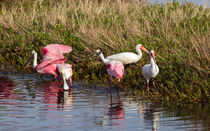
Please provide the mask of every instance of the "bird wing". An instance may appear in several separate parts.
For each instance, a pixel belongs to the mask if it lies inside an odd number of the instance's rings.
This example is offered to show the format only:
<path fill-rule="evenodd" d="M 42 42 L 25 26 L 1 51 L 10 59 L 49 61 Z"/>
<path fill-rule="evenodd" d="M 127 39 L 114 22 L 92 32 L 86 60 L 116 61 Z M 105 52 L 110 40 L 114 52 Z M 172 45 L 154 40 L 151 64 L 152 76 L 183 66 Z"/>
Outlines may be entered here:
<path fill-rule="evenodd" d="M 130 52 L 125 52 L 116 54 L 106 57 L 106 59 L 112 60 L 116 60 L 120 61 L 124 64 L 129 64 L 135 62 L 137 62 L 139 59 L 138 55 L 134 53 Z"/>
<path fill-rule="evenodd" d="M 54 64 L 60 64 L 64 63 L 67 59 L 65 58 L 61 58 L 63 59 L 52 60 L 46 59 L 48 60 L 44 60 L 33 69 L 36 70 L 41 69 L 49 65 Z"/>
<path fill-rule="evenodd" d="M 43 48 L 42 47 L 43 56 L 44 54 L 43 58 L 44 60 L 49 59 L 59 59 L 64 58 L 63 54 L 66 53 L 70 53 L 72 51 L 72 47 L 65 45 L 55 44 L 52 44 L 48 45 Z"/>
<path fill-rule="evenodd" d="M 112 71 L 114 77 L 118 78 L 122 78 L 122 77 L 124 73 L 124 67 L 123 63 L 119 62 L 115 62 L 113 65 L 112 69 L 113 73 Z"/>
<path fill-rule="evenodd" d="M 148 65 L 144 65 L 142 69 L 142 72 L 144 76 L 146 79 L 150 79 L 151 78 L 151 74 L 150 67 L 151 69 L 151 64 L 146 64 Z"/>

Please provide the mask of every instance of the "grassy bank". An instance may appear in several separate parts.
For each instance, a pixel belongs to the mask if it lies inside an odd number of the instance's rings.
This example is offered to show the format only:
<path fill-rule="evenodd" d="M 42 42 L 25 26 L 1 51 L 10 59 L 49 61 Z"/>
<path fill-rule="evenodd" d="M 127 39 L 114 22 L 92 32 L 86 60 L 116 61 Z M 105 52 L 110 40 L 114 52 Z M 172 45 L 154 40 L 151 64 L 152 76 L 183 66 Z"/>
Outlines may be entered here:
<path fill-rule="evenodd" d="M 23 68 L 31 50 L 36 50 L 39 54 L 39 61 L 41 61 L 41 48 L 50 43 L 58 43 L 73 46 L 73 53 L 65 55 L 69 59 L 68 63 L 73 63 L 74 73 L 74 78 L 98 80 L 108 83 L 109 79 L 106 68 L 94 54 L 96 49 L 101 49 L 105 56 L 124 51 L 130 51 L 135 52 L 135 48 L 136 44 L 141 43 L 149 50 L 154 49 L 157 55 L 156 59 L 160 72 L 156 79 L 156 81 L 159 93 L 151 88 L 155 98 L 167 100 L 186 101 L 198 101 L 209 102 L 209 69 L 210 21 L 210 8 L 205 9 L 200 6 L 197 6 L 191 3 L 187 3 L 182 5 L 178 3 L 166 3 L 163 5 L 148 5 L 148 3 L 140 3 L 138 4 L 126 1 L 117 0 L 113 2 L 111 0 L 106 2 L 102 1 L 98 2 L 90 0 L 83 1 L 77 0 L 43 0 L 31 1 L 25 0 L 17 1 L 13 1 L 1 1 L 0 16 L 0 64 L 8 68 L 14 68 L 20 71 L 25 72 L 32 71 L 32 68 Z M 146 81 L 141 75 L 141 68 L 144 64 L 149 63 L 149 56 L 144 53 L 142 59 L 137 63 L 138 67 L 134 65 L 126 66 L 126 72 L 122 81 L 123 87 L 134 88 L 139 89 L 133 94 L 140 95 L 147 95 L 146 88 Z"/>

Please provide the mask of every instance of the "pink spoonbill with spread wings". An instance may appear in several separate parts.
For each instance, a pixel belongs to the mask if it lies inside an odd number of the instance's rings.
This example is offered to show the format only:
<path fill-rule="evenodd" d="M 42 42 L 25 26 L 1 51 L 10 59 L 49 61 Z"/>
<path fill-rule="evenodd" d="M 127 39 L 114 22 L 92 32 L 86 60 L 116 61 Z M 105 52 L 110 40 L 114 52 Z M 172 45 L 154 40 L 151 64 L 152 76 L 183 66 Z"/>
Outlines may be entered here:
<path fill-rule="evenodd" d="M 150 64 L 147 64 L 143 66 L 142 70 L 143 74 L 147 81 L 147 90 L 149 93 L 149 81 L 152 77 L 153 84 L 156 89 L 155 83 L 153 78 L 157 76 L 159 72 L 159 69 L 156 63 L 155 58 L 155 54 L 153 50 L 151 50 L 150 53 Z"/>
<path fill-rule="evenodd" d="M 102 52 L 100 50 L 96 50 L 96 55 L 98 55 L 101 59 L 107 66 L 107 71 L 110 76 L 111 82 L 112 85 L 112 77 L 115 77 L 118 81 L 118 88 L 119 86 L 120 80 L 121 80 L 124 73 L 124 65 L 121 61 L 111 60 L 105 59 Z"/>
<path fill-rule="evenodd" d="M 34 70 L 35 70 L 40 73 L 46 74 L 50 74 L 54 75 L 54 79 L 55 78 L 57 77 L 56 66 L 58 64 L 62 64 L 67 60 L 63 55 L 64 53 L 68 53 L 72 51 L 72 48 L 68 46 L 64 45 L 56 44 L 52 44 L 48 45 L 43 48 L 42 49 L 43 57 L 43 61 L 39 64 L 37 64 L 37 53 L 34 51 L 30 52 L 32 53 L 29 59 L 26 64 L 26 66 L 27 66 L 32 58 L 34 58 L 33 65 Z"/>
<path fill-rule="evenodd" d="M 138 62 L 141 58 L 142 56 L 142 51 L 140 50 L 146 51 L 144 52 L 149 53 L 147 49 L 144 48 L 142 44 L 138 44 L 137 46 L 136 44 L 136 50 L 137 54 L 136 54 L 132 52 L 124 52 L 116 54 L 111 55 L 105 58 L 109 61 L 111 60 L 115 60 L 120 61 L 124 64 L 129 64 Z M 100 52 L 100 50 L 97 51 Z"/>

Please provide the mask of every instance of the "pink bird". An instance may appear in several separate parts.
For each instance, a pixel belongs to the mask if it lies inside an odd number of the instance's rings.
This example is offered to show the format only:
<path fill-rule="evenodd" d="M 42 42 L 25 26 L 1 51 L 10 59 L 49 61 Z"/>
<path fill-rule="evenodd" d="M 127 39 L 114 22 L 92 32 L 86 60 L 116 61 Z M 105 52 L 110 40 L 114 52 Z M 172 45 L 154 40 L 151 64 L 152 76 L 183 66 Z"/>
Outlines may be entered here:
<path fill-rule="evenodd" d="M 64 45 L 58 44 L 50 44 L 48 45 L 43 48 L 42 47 L 43 56 L 43 60 L 49 59 L 51 60 L 60 59 L 64 58 L 63 54 L 66 53 L 70 53 L 72 51 L 72 47 Z"/>
<path fill-rule="evenodd" d="M 118 81 L 118 88 L 119 86 L 120 80 L 121 80 L 124 73 L 124 67 L 123 63 L 119 61 L 113 61 L 115 60 L 111 61 L 107 64 L 107 71 L 110 76 L 111 82 L 110 84 L 112 84 L 112 77 L 115 77 Z"/>
<path fill-rule="evenodd" d="M 42 49 L 43 57 L 43 61 L 39 64 L 37 64 L 37 53 L 34 51 L 32 51 L 32 53 L 29 59 L 26 64 L 26 67 L 29 63 L 30 61 L 34 56 L 33 66 L 34 70 L 35 70 L 40 73 L 46 74 L 50 74 L 54 75 L 54 79 L 55 78 L 57 77 L 56 66 L 58 64 L 65 64 L 63 63 L 67 60 L 63 55 L 64 53 L 68 53 L 72 51 L 72 48 L 68 46 L 64 45 L 56 44 L 51 44 L 49 45 L 48 45 L 43 48 Z"/>
<path fill-rule="evenodd" d="M 69 80 L 71 88 L 72 86 L 72 76 L 73 74 L 72 65 L 68 64 L 57 64 L 56 69 L 60 77 L 62 77 L 63 83 L 63 89 L 65 90 L 69 90 L 69 87 L 67 83 L 67 80 Z"/>
<path fill-rule="evenodd" d="M 118 79 L 118 86 L 119 88 L 119 84 L 122 77 L 124 73 L 124 65 L 121 61 L 113 60 L 109 60 L 105 58 L 104 57 L 103 53 L 101 51 L 97 50 L 96 51 L 96 55 L 100 57 L 103 62 L 103 63 L 107 65 L 107 71 L 110 76 L 111 80 L 110 86 L 112 83 L 112 77 L 114 77 Z"/>

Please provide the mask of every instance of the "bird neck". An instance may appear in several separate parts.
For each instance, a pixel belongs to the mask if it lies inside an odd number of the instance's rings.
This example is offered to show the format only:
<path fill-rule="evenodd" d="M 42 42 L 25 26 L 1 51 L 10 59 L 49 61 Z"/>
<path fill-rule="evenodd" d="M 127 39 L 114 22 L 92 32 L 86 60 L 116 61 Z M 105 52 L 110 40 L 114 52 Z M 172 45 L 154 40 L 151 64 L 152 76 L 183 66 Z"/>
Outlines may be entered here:
<path fill-rule="evenodd" d="M 33 66 L 34 69 L 37 65 L 37 53 L 35 51 L 34 55 Z"/>
<path fill-rule="evenodd" d="M 154 57 L 150 57 L 150 62 L 152 67 L 150 68 L 155 69 L 155 66 L 156 64 L 153 58 Z"/>
<path fill-rule="evenodd" d="M 140 59 L 142 56 L 142 52 L 139 48 L 137 49 L 136 50 L 136 51 Z"/>
<path fill-rule="evenodd" d="M 104 55 L 102 53 L 99 55 L 104 64 L 108 65 L 106 64 L 108 64 L 110 60 L 104 58 Z"/>
<path fill-rule="evenodd" d="M 64 90 L 68 90 L 69 88 L 68 83 L 67 85 L 66 79 L 64 74 L 62 74 L 63 80 L 63 88 Z"/>

